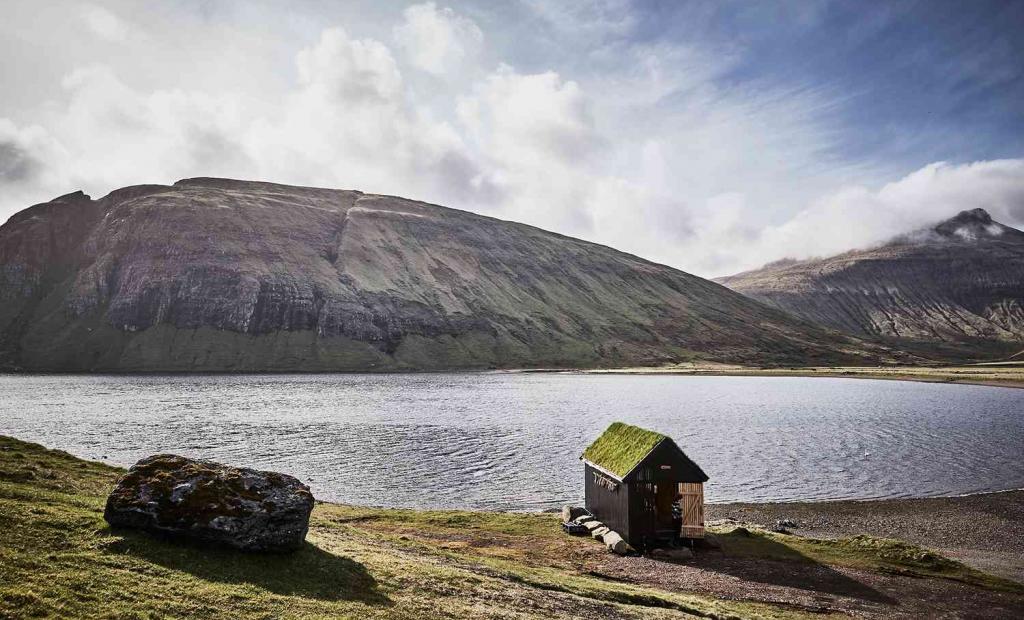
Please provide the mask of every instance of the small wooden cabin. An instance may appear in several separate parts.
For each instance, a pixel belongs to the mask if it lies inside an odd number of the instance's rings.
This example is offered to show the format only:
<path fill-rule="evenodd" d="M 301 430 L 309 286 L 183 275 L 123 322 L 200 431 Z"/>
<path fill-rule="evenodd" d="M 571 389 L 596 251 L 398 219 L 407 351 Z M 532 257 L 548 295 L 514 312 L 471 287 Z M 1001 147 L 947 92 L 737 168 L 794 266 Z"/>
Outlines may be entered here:
<path fill-rule="evenodd" d="M 615 422 L 585 450 L 581 458 L 585 465 L 585 506 L 594 516 L 620 535 L 633 547 L 643 550 L 668 544 L 680 538 L 687 539 L 704 538 L 703 484 L 709 477 L 670 438 L 662 434 L 619 422 Z"/>

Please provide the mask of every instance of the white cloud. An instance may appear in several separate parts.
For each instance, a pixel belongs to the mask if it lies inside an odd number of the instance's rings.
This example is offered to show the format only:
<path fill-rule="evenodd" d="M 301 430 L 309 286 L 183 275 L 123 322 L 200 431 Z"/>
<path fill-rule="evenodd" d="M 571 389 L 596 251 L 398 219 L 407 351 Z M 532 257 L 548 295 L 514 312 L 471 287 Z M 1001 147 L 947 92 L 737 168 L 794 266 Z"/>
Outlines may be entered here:
<path fill-rule="evenodd" d="M 401 75 L 389 49 L 380 42 L 370 39 L 352 39 L 343 29 L 335 27 L 325 30 L 315 46 L 301 50 L 296 60 L 301 83 L 306 89 L 317 92 L 318 97 L 344 104 L 358 105 L 362 104 L 393 103 L 401 94 Z"/>
<path fill-rule="evenodd" d="M 500 189 L 504 200 L 498 207 L 502 216 L 580 233 L 587 232 L 591 226 L 588 202 L 599 180 L 593 168 L 594 154 L 603 144 L 590 113 L 587 96 L 576 82 L 564 80 L 554 72 L 529 75 L 520 74 L 503 65 L 475 85 L 470 95 L 460 98 L 456 107 L 459 119 L 480 161 L 484 163 L 484 179 Z M 555 203 L 561 207 L 557 211 L 551 208 Z"/>
<path fill-rule="evenodd" d="M 462 203 L 476 194 L 479 186 L 473 179 L 480 173 L 466 151 L 460 134 L 448 123 L 431 117 L 429 112 L 414 105 L 406 95 L 403 77 L 389 49 L 377 40 L 352 38 L 339 27 L 325 31 L 315 45 L 300 51 L 297 58 L 301 86 L 287 97 L 281 118 L 259 119 L 245 137 L 248 151 L 255 160 L 261 177 L 291 182 L 324 184 L 379 192 L 400 193 L 446 202 Z"/>
<path fill-rule="evenodd" d="M 923 228 L 963 211 L 978 208 L 986 209 L 995 220 L 1016 227 L 1024 227 L 1024 158 L 954 165 L 943 162 L 931 164 L 877 189 L 861 186 L 846 187 L 822 197 L 781 225 L 765 228 L 745 250 L 741 268 L 752 268 L 769 261 L 787 257 L 802 258 L 833 255 L 850 249 L 870 247 L 886 241 L 899 234 Z M 731 228 L 726 228 L 718 236 L 723 243 L 732 235 Z"/>
<path fill-rule="evenodd" d="M 483 34 L 474 21 L 458 14 L 450 8 L 438 8 L 434 1 L 410 6 L 403 13 L 403 21 L 393 29 L 393 36 L 398 45 L 405 53 L 408 60 L 414 67 L 432 74 L 439 75 L 457 71 L 465 61 L 472 59 L 479 53 L 483 40 Z"/>
<path fill-rule="evenodd" d="M 232 163 L 244 158 L 237 141 L 244 126 L 239 103 L 230 97 L 178 90 L 141 92 L 124 83 L 106 66 L 91 66 L 73 71 L 62 81 L 69 97 L 67 107 L 53 123 L 57 136 L 73 158 L 66 169 L 76 182 L 99 193 L 125 184 L 149 182 L 153 179 L 189 175 L 200 169 L 210 170 L 210 174 L 225 174 L 237 169 Z"/>
<path fill-rule="evenodd" d="M 39 193 L 39 187 L 67 187 L 69 180 L 61 172 L 69 161 L 68 154 L 61 144 L 51 136 L 47 130 L 39 126 L 18 127 L 8 119 L 0 119 L 0 189 L 3 202 L 22 208 L 43 200 Z"/>
<path fill-rule="evenodd" d="M 125 83 L 108 66 L 94 65 L 75 69 L 62 80 L 67 101 L 47 120 L 53 135 L 39 128 L 20 129 L 8 119 L 0 119 L 0 158 L 6 172 L 0 183 L 8 190 L 14 176 L 34 175 L 20 184 L 45 196 L 66 193 L 68 185 L 98 196 L 126 184 L 172 181 L 184 177 L 205 175 L 263 179 L 404 194 L 459 205 L 489 190 L 452 124 L 434 118 L 408 101 L 398 66 L 387 47 L 376 40 L 352 38 L 341 28 L 325 29 L 316 43 L 296 53 L 297 84 L 274 114 L 262 115 L 244 97 L 185 90 L 140 91 Z M 25 206 L 22 194 L 5 191 L 0 198 L 11 211 Z"/>
<path fill-rule="evenodd" d="M 175 26 L 163 32 L 146 20 L 154 45 L 139 42 L 129 19 L 142 20 L 129 3 L 113 10 L 96 3 L 116 20 L 97 19 L 77 41 L 78 56 L 96 48 L 113 49 L 107 60 L 68 65 L 58 96 L 33 108 L 30 119 L 0 118 L 0 216 L 79 187 L 96 197 L 123 185 L 209 175 L 348 188 L 407 196 L 521 221 L 605 244 L 702 275 L 723 275 L 783 257 L 827 254 L 878 241 L 968 208 L 983 207 L 1008 224 L 1024 224 L 1021 159 L 965 165 L 935 164 L 889 184 L 905 172 L 839 159 L 833 154 L 843 138 L 831 120 L 844 100 L 825 88 L 724 80 L 744 52 L 739 42 L 709 47 L 697 36 L 680 43 L 634 42 L 624 35 L 637 25 L 628 1 L 580 0 L 558 5 L 535 2 L 535 17 L 485 38 L 478 24 L 459 12 L 430 3 L 413 5 L 401 12 L 373 5 L 379 24 L 343 19 L 344 27 L 285 14 L 267 31 L 248 31 L 236 20 L 220 45 L 218 10 L 260 18 L 261 11 L 225 2 L 198 17 L 171 12 Z M 521 53 L 522 64 L 489 64 L 483 59 L 504 57 L 500 39 L 530 38 L 534 31 L 575 54 L 573 62 Z M 155 47 L 164 50 L 163 62 L 176 63 L 178 46 L 187 43 L 212 59 L 231 59 L 206 73 L 203 66 L 166 64 L 153 73 L 120 63 L 126 54 L 149 57 Z M 272 39 L 289 28 L 302 34 L 293 39 Z M 95 46 L 95 35 L 121 44 Z"/>
<path fill-rule="evenodd" d="M 124 42 L 131 36 L 138 34 L 133 26 L 113 12 L 104 7 L 89 3 L 81 5 L 80 14 L 84 23 L 91 32 L 100 38 L 112 42 Z"/>
<path fill-rule="evenodd" d="M 471 95 L 459 99 L 457 106 L 458 116 L 484 151 L 493 159 L 507 165 L 515 166 L 539 157 L 545 160 L 585 160 L 596 145 L 597 133 L 588 109 L 588 99 L 576 82 L 564 80 L 554 72 L 530 75 L 517 74 L 511 67 L 503 66 L 475 86 Z"/>
<path fill-rule="evenodd" d="M 524 4 L 567 36 L 585 38 L 599 41 L 611 37 L 625 36 L 635 28 L 637 19 L 631 0 L 560 0 L 556 2 L 550 2 L 543 0 L 524 0 Z"/>

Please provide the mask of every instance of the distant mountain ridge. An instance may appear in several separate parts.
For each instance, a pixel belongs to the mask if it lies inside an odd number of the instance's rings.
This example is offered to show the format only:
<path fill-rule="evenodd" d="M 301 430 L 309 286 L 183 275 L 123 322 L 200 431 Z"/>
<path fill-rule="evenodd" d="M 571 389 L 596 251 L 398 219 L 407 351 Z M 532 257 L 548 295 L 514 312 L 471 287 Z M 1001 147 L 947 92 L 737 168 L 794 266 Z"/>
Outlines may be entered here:
<path fill-rule="evenodd" d="M 899 236 L 878 247 L 852 251 L 831 257 L 799 261 L 783 261 L 715 281 L 757 300 L 813 322 L 859 336 L 889 338 L 911 345 L 935 345 L 936 354 L 967 358 L 991 358 L 1011 355 L 1024 349 L 1024 232 L 994 221 L 984 209 L 972 209 L 927 228 Z"/>
<path fill-rule="evenodd" d="M 704 279 L 608 248 L 523 225 L 406 199 L 358 192 L 220 179 L 186 179 L 171 186 L 147 185 L 122 188 L 97 201 L 79 192 L 21 211 L 0 228 L 0 357 L 9 368 L 54 371 L 286 371 L 431 370 L 479 368 L 615 366 L 698 359 L 764 364 L 861 363 L 893 358 L 888 350 L 799 320 Z"/>

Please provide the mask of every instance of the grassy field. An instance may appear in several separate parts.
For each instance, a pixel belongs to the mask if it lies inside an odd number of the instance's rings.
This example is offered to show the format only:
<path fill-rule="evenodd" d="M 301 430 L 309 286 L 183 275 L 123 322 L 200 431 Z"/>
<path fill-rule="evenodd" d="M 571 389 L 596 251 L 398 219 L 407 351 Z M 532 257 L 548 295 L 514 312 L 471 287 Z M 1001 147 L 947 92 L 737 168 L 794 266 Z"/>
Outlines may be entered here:
<path fill-rule="evenodd" d="M 918 366 L 812 367 L 766 368 L 702 362 L 696 362 L 653 367 L 643 367 L 593 370 L 584 372 L 600 374 L 663 374 L 729 376 L 785 376 L 862 378 L 988 385 L 1024 388 L 1024 363 L 995 363 L 957 366 Z"/>
<path fill-rule="evenodd" d="M 133 532 L 110 530 L 102 518 L 103 501 L 121 470 L 0 436 L 0 618 L 58 617 L 131 618 L 541 618 L 564 617 L 607 618 L 790 618 L 842 614 L 843 609 L 751 600 L 757 597 L 697 594 L 682 587 L 657 586 L 607 574 L 608 561 L 625 568 L 651 562 L 647 559 L 610 557 L 598 542 L 562 535 L 555 515 L 381 509 L 317 504 L 305 548 L 291 555 L 255 555 L 176 543 Z M 723 561 L 823 567 L 834 571 L 846 567 L 887 576 L 913 576 L 915 582 L 958 584 L 978 592 L 1021 592 L 1021 586 L 979 572 L 910 544 L 862 537 L 823 542 L 757 530 L 720 529 Z M 686 568 L 665 562 L 657 570 L 659 575 Z"/>

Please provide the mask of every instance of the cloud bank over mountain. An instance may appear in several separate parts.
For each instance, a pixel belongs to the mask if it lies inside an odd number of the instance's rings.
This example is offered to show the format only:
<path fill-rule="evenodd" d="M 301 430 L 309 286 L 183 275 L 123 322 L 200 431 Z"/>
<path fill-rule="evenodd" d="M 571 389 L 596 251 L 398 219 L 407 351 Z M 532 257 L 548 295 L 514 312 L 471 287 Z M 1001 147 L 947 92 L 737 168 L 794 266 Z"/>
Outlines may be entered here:
<path fill-rule="evenodd" d="M 13 61 L 1 77 L 20 91 L 0 96 L 0 216 L 79 188 L 98 196 L 120 186 L 198 176 L 221 176 L 354 189 L 407 196 L 526 223 L 610 245 L 705 276 L 727 274 L 787 256 L 803 258 L 867 245 L 977 206 L 1009 225 L 1024 225 L 1024 160 L 999 156 L 1016 141 L 976 153 L 959 149 L 959 133 L 945 128 L 947 150 L 896 134 L 874 157 L 856 151 L 865 147 L 851 112 L 862 96 L 808 71 L 780 79 L 770 67 L 752 65 L 760 41 L 745 23 L 758 21 L 760 8 L 730 7 L 746 37 L 708 36 L 715 9 L 692 5 L 670 22 L 683 30 L 660 32 L 644 3 L 582 1 L 566 3 L 354 3 L 345 9 L 322 6 L 293 9 L 274 3 L 165 4 L 12 2 L 1 51 Z M 774 23 L 810 31 L 833 18 L 819 11 L 780 4 Z M 891 145 L 901 140 L 917 144 L 920 154 L 945 154 L 948 162 L 900 157 Z M 1018 76 L 994 58 L 991 71 L 973 79 L 1016 84 Z M 878 21 L 898 23 L 899 16 L 877 15 Z M 863 43 L 875 36 L 863 30 L 856 33 Z M 24 65 L 43 55 L 33 72 Z"/>

